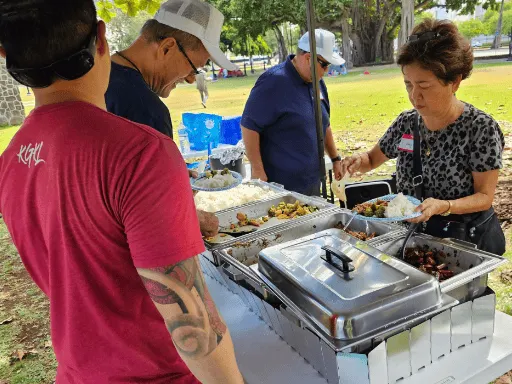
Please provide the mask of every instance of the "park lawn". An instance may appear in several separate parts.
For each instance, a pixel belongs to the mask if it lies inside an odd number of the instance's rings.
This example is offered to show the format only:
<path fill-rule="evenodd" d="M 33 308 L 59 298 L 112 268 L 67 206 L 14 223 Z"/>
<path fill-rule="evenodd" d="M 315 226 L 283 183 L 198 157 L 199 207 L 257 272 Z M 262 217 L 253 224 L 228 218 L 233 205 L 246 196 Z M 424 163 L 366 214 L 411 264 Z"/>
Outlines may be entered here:
<path fill-rule="evenodd" d="M 349 75 L 326 79 L 331 105 L 331 124 L 334 131 L 362 132 L 363 137 L 367 135 L 374 137 L 380 135 L 399 113 L 411 107 L 405 91 L 400 69 L 395 68 L 371 71 L 369 75 L 363 75 L 360 71 L 349 73 Z M 194 85 L 184 85 L 177 88 L 165 102 L 171 111 L 174 124 L 177 128 L 183 112 L 206 112 L 229 116 L 241 114 L 255 79 L 254 77 L 237 79 L 224 79 L 209 85 L 210 95 L 207 110 L 200 103 L 199 94 Z M 472 76 L 463 82 L 458 97 L 489 113 L 498 120 L 512 121 L 512 63 L 477 65 Z"/>
<path fill-rule="evenodd" d="M 399 113 L 411 107 L 406 94 L 399 68 L 370 69 L 370 75 L 364 75 L 362 71 L 356 70 L 344 76 L 326 78 L 331 104 L 331 125 L 334 131 L 349 133 L 352 137 L 357 136 L 357 140 L 373 142 L 380 136 Z M 207 110 L 202 107 L 195 85 L 181 85 L 164 101 L 170 109 L 175 131 L 180 124 L 182 112 L 206 112 L 226 116 L 242 115 L 244 105 L 257 78 L 253 75 L 243 78 L 224 79 L 209 84 L 210 96 Z M 457 96 L 490 114 L 499 121 L 512 122 L 512 63 L 503 62 L 488 64 L 477 64 L 471 77 L 463 82 Z M 7 131 L 0 131 L 0 154 L 4 149 L 17 128 L 7 128 Z M 26 106 L 27 114 L 33 108 L 34 102 L 33 94 L 27 95 L 26 87 L 20 87 L 21 96 Z M 342 142 L 339 149 L 345 149 Z"/>

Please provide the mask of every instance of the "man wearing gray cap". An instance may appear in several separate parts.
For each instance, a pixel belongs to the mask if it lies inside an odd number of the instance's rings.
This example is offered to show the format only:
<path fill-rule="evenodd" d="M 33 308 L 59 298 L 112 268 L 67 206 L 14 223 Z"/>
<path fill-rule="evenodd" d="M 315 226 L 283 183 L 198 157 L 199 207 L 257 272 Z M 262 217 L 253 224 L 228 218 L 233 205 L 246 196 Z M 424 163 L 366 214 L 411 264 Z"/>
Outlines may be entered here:
<path fill-rule="evenodd" d="M 309 34 L 305 33 L 299 41 L 297 55 L 290 55 L 285 62 L 270 69 L 261 76 L 252 90 L 245 107 L 241 122 L 245 146 L 252 169 L 252 177 L 279 183 L 287 189 L 310 195 L 318 195 L 320 191 L 320 177 L 312 81 L 311 66 L 311 55 L 309 51 Z M 317 29 L 315 34 L 317 43 L 317 71 L 321 79 L 327 71 L 330 64 L 341 65 L 345 61 L 334 51 L 335 39 L 334 34 L 325 30 Z M 341 179 L 341 159 L 337 151 L 330 125 L 330 108 L 327 89 L 322 79 L 320 85 L 325 149 L 333 163 L 333 168 L 336 179 Z"/>
<path fill-rule="evenodd" d="M 154 18 L 146 22 L 138 39 L 127 49 L 113 55 L 109 87 L 106 93 L 106 103 L 108 111 L 129 120 L 147 125 L 172 138 L 173 132 L 171 117 L 167 107 L 160 98 L 167 98 L 178 82 L 186 81 L 192 84 L 199 68 L 203 67 L 210 58 L 221 67 L 233 69 L 237 67 L 227 59 L 219 47 L 220 35 L 224 19 L 223 14 L 211 5 L 198 0 L 171 0 L 163 3 Z M 214 214 L 197 211 L 203 235 L 214 236 L 218 229 L 218 221 Z"/>

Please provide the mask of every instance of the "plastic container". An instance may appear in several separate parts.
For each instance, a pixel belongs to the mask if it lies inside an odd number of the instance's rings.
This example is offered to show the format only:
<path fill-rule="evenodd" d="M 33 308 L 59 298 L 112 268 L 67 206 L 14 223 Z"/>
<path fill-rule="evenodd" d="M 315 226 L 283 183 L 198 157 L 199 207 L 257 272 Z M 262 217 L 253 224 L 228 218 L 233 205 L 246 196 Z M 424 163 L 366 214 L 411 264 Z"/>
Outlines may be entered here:
<path fill-rule="evenodd" d="M 186 154 L 190 152 L 191 148 L 188 134 L 183 124 L 180 124 L 180 126 L 178 130 L 179 138 L 179 147 L 182 154 Z"/>
<path fill-rule="evenodd" d="M 222 117 L 217 115 L 200 113 L 202 114 L 185 113 L 182 115 L 182 119 L 190 144 L 190 149 L 194 151 L 203 151 L 208 149 L 210 142 L 213 149 L 219 146 Z"/>

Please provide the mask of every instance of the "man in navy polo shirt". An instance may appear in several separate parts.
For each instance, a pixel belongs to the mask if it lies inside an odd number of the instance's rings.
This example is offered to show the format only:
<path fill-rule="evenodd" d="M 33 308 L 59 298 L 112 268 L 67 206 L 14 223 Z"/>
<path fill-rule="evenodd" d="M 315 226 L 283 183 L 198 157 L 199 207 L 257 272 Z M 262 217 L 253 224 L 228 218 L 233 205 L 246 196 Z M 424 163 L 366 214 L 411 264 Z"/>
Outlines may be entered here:
<path fill-rule="evenodd" d="M 270 69 L 260 76 L 253 89 L 246 104 L 241 123 L 244 141 L 248 158 L 251 163 L 253 178 L 280 183 L 287 189 L 309 195 L 318 195 L 320 191 L 320 177 L 312 80 L 309 47 L 309 35 L 307 32 L 299 41 L 297 55 L 290 55 L 285 62 Z M 338 154 L 330 126 L 330 109 L 327 89 L 324 81 L 320 79 L 322 117 L 326 151 L 331 158 L 336 179 L 341 179 L 341 158 Z M 330 64 L 340 65 L 345 62 L 337 53 L 333 52 L 335 37 L 331 32 L 317 28 L 315 32 L 317 43 L 317 51 L 318 59 L 317 68 L 320 78 L 327 72 Z"/>

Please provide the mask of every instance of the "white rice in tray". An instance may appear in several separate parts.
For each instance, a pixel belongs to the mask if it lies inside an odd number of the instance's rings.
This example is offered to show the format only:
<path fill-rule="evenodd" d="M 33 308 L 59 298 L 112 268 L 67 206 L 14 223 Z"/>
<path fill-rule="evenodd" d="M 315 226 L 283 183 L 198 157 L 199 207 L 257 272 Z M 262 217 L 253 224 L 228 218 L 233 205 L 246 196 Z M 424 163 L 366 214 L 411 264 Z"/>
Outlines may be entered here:
<path fill-rule="evenodd" d="M 411 202 L 400 192 L 393 200 L 391 200 L 385 210 L 385 217 L 390 218 L 408 216 L 414 213 L 416 206 Z"/>
<path fill-rule="evenodd" d="M 231 208 L 262 199 L 275 194 L 275 192 L 267 188 L 263 188 L 258 186 L 242 184 L 234 188 L 226 191 L 214 192 L 200 192 L 196 194 L 195 199 L 196 207 L 197 209 L 209 212 L 215 212 Z"/>
<path fill-rule="evenodd" d="M 236 183 L 237 179 L 230 173 L 228 173 L 223 175 L 219 173 L 214 176 L 210 178 L 202 178 L 198 180 L 194 183 L 195 186 L 203 188 L 220 188 L 227 187 L 235 183 Z"/>

